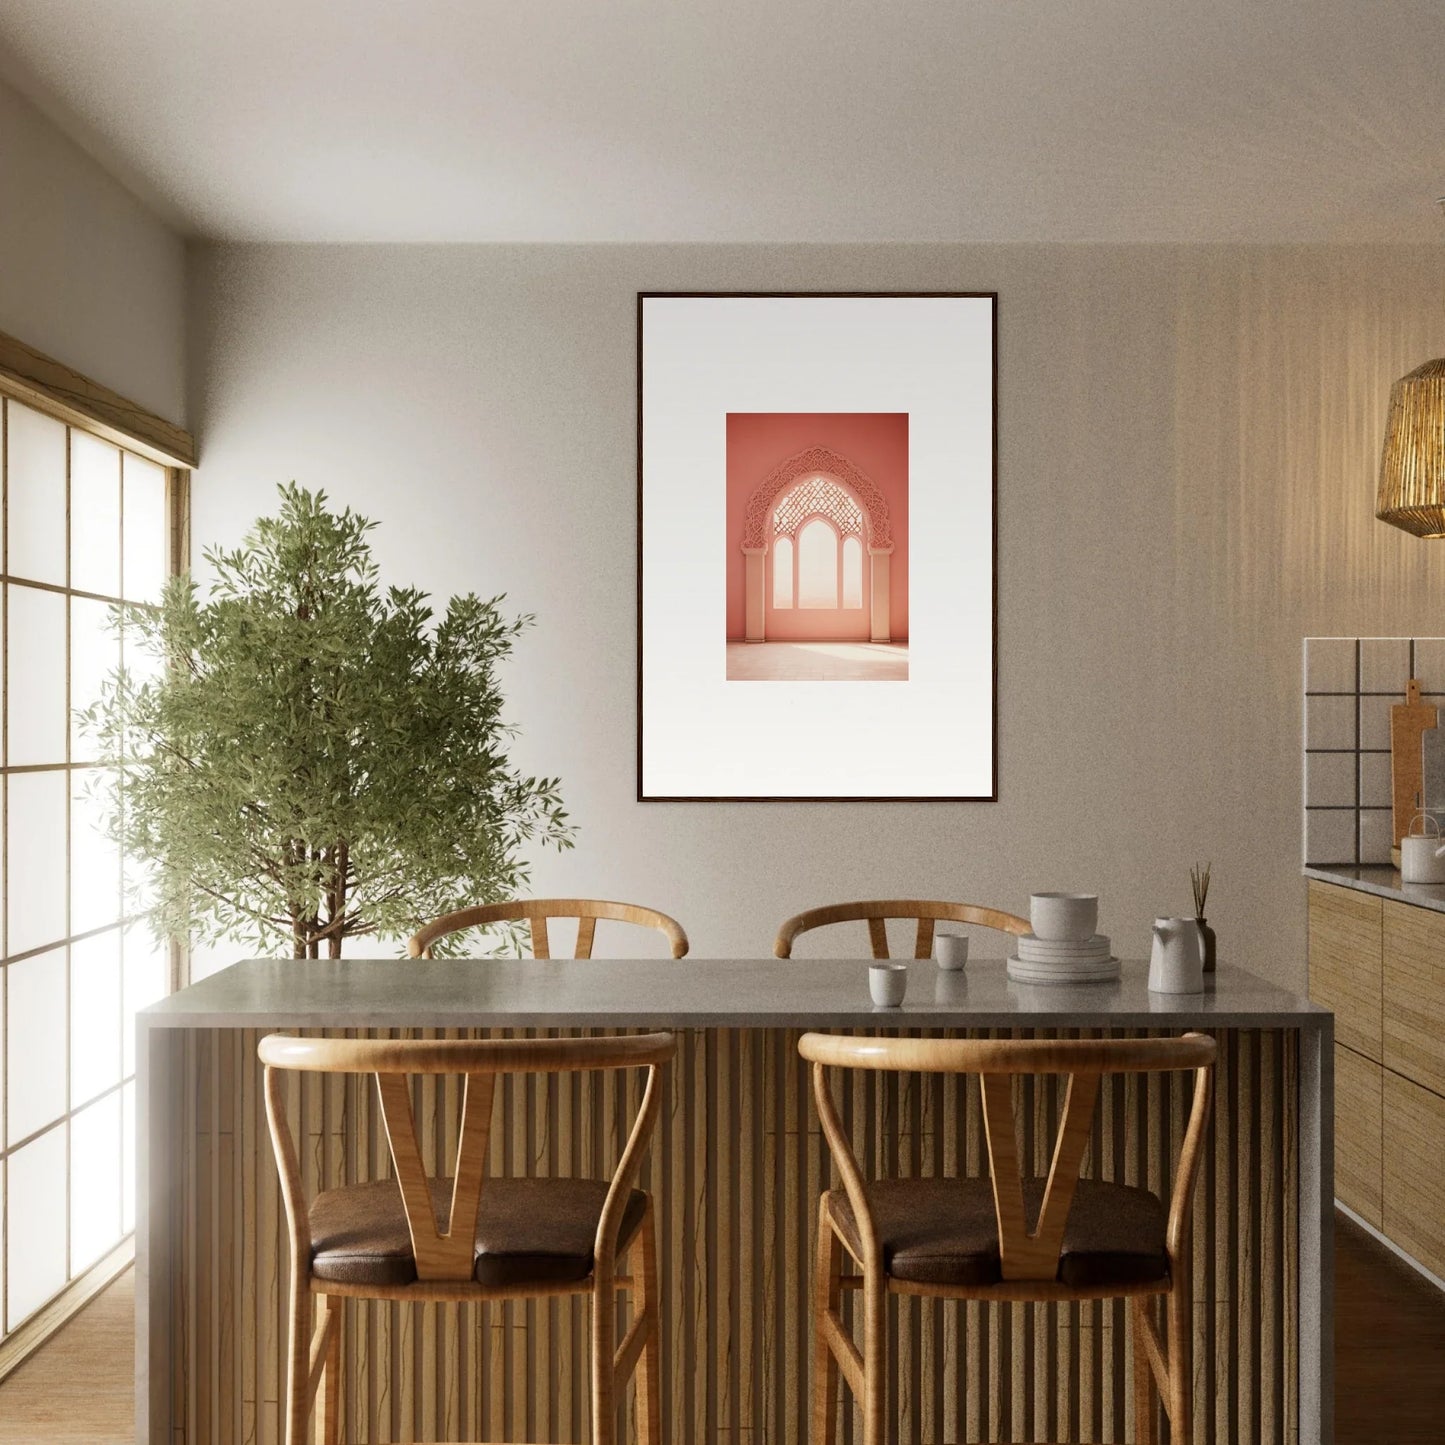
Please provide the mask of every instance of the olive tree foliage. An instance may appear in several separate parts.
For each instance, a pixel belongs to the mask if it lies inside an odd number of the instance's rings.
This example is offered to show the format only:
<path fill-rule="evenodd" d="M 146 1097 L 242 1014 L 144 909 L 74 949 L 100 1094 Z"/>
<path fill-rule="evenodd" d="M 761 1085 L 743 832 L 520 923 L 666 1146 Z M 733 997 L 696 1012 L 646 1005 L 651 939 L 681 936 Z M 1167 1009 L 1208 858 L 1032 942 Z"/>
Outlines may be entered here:
<path fill-rule="evenodd" d="M 572 846 L 557 779 L 523 776 L 510 763 L 498 667 L 533 618 L 504 616 L 500 597 L 454 596 L 439 621 L 417 588 L 381 588 L 367 538 L 374 523 L 294 484 L 282 487 L 279 513 L 258 521 L 239 549 L 206 552 L 214 578 L 206 596 L 188 576 L 172 579 L 159 606 L 116 608 L 128 657 L 144 660 L 115 672 L 81 721 L 110 770 L 102 791 L 109 835 L 147 876 L 145 900 L 158 934 L 300 957 L 339 956 L 346 939 L 402 937 L 451 908 L 516 896 L 528 881 L 527 845 Z"/>

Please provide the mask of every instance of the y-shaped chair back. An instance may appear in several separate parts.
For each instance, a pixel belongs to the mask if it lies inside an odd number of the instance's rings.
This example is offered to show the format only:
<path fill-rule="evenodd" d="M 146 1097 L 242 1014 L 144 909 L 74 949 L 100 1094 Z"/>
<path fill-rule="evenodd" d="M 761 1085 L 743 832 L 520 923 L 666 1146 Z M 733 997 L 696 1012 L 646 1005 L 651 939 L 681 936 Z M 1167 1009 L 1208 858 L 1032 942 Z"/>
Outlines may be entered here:
<path fill-rule="evenodd" d="M 886 927 L 888 919 L 917 920 L 913 958 L 926 959 L 931 955 L 936 923 L 940 921 L 981 926 L 1015 935 L 1031 932 L 1029 920 L 987 906 L 932 900 L 903 899 L 854 901 L 816 907 L 789 918 L 780 926 L 774 945 L 774 955 L 779 958 L 790 958 L 794 940 L 801 934 L 821 927 L 844 922 L 867 921 L 873 958 L 882 960 L 890 958 Z"/>
<path fill-rule="evenodd" d="M 579 920 L 574 956 L 579 959 L 591 958 L 597 922 L 601 918 L 653 929 L 665 934 L 673 958 L 684 958 L 689 946 L 685 931 L 677 921 L 664 913 L 638 905 L 604 900 L 543 898 L 515 900 L 475 906 L 443 915 L 424 926 L 408 942 L 408 956 L 430 958 L 432 944 L 444 936 L 475 927 L 502 922 L 529 922 L 534 958 L 550 959 L 548 920 L 556 917 Z"/>

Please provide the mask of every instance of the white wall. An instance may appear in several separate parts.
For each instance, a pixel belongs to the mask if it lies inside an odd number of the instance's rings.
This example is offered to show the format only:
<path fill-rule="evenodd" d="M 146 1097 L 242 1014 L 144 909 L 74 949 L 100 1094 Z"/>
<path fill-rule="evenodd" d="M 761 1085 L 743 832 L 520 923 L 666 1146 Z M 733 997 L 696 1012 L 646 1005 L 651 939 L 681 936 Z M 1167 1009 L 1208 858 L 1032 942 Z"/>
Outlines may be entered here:
<path fill-rule="evenodd" d="M 49 355 L 168 420 L 185 423 L 185 253 L 183 241 L 15 91 L 0 82 L 0 329 Z"/>
<path fill-rule="evenodd" d="M 204 456 L 193 499 L 196 544 L 234 541 L 292 477 L 372 514 L 385 575 L 445 593 L 498 590 L 538 617 L 507 677 L 525 767 L 559 774 L 581 834 L 577 851 L 538 859 L 536 888 L 651 901 L 683 919 L 699 956 L 767 952 L 776 922 L 796 908 L 855 895 L 941 895 L 1023 909 L 1032 887 L 1098 887 L 1104 928 L 1137 956 L 1156 912 L 1186 910 L 1190 861 L 1215 860 L 1212 908 L 1224 956 L 1297 988 L 1305 984 L 1300 838 L 1300 640 L 1305 634 L 1438 632 L 1445 553 L 1373 521 L 1373 484 L 1389 382 L 1445 346 L 1445 249 L 1019 248 L 213 248 L 193 254 L 191 411 Z M 635 291 L 710 289 L 997 289 L 1000 294 L 1000 802 L 962 805 L 640 805 L 634 801 Z"/>

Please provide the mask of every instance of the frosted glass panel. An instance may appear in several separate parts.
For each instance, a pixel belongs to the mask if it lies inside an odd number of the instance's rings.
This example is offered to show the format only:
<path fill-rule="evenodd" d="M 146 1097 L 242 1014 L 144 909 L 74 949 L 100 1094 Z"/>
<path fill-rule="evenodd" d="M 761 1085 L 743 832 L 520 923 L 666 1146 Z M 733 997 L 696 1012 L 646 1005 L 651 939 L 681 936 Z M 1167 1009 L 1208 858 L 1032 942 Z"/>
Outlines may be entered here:
<path fill-rule="evenodd" d="M 158 602 L 167 574 L 166 560 L 168 535 L 166 501 L 166 475 L 163 467 L 126 452 L 123 459 L 124 530 L 123 545 L 123 594 L 129 601 Z"/>
<path fill-rule="evenodd" d="M 98 745 L 82 731 L 74 715 L 99 701 L 102 685 L 120 666 L 120 633 L 111 623 L 111 604 L 77 597 L 70 602 L 71 672 L 70 708 L 71 712 L 71 758 L 78 760 L 95 758 Z"/>
<path fill-rule="evenodd" d="M 70 863 L 71 895 L 70 929 L 72 933 L 83 933 L 118 922 L 122 915 L 120 850 L 104 834 L 107 803 L 99 789 L 106 770 L 86 769 L 73 772 L 71 788 Z"/>
<path fill-rule="evenodd" d="M 8 764 L 12 766 L 64 762 L 66 758 L 67 726 L 66 697 L 66 600 L 63 595 L 13 584 L 7 588 L 6 609 L 8 660 Z"/>
<path fill-rule="evenodd" d="M 12 1144 L 61 1117 L 66 1108 L 66 956 L 63 947 L 7 965 L 6 1026 L 8 1045 L 7 1074 L 7 1140 Z"/>
<path fill-rule="evenodd" d="M 79 431 L 71 431 L 70 587 L 111 596 L 119 596 L 121 539 L 120 508 L 120 449 Z"/>
<path fill-rule="evenodd" d="M 136 1161 L 136 1131 L 135 1127 L 136 1087 L 133 1082 L 125 1084 L 121 1092 L 122 1108 L 122 1231 L 127 1234 L 133 1232 L 135 1225 Z"/>
<path fill-rule="evenodd" d="M 66 1283 L 66 1129 L 60 1126 L 11 1155 L 8 1161 L 7 1299 L 7 1327 L 12 1330 Z"/>
<path fill-rule="evenodd" d="M 11 400 L 5 404 L 8 421 L 8 491 L 7 498 L 9 574 L 64 586 L 66 579 L 66 430 L 63 424 Z"/>
<path fill-rule="evenodd" d="M 66 846 L 67 774 L 62 771 L 10 775 L 7 781 L 8 948 L 12 956 L 66 937 Z"/>
<path fill-rule="evenodd" d="M 118 1091 L 74 1114 L 70 1128 L 70 1273 L 77 1276 L 118 1243 L 121 1236 L 121 1099 Z"/>
<path fill-rule="evenodd" d="M 121 948 L 119 928 L 71 944 L 70 1037 L 71 1108 L 80 1106 L 121 1082 Z"/>
<path fill-rule="evenodd" d="M 842 543 L 843 585 L 843 608 L 857 609 L 863 607 L 862 588 L 862 548 L 860 539 L 851 535 Z"/>
<path fill-rule="evenodd" d="M 131 685 L 138 687 L 148 682 L 158 682 L 164 672 L 164 663 L 134 626 L 123 628 L 122 645 L 122 660 Z"/>
<path fill-rule="evenodd" d="M 167 947 L 154 941 L 147 923 L 138 923 L 125 930 L 122 944 L 124 963 L 123 1072 L 127 1077 L 135 1072 L 135 1012 L 165 996 L 169 975 L 169 957 Z"/>
<path fill-rule="evenodd" d="M 775 609 L 787 609 L 793 607 L 793 578 L 794 564 L 792 539 L 783 536 L 774 543 L 772 560 L 773 572 L 773 605 Z"/>

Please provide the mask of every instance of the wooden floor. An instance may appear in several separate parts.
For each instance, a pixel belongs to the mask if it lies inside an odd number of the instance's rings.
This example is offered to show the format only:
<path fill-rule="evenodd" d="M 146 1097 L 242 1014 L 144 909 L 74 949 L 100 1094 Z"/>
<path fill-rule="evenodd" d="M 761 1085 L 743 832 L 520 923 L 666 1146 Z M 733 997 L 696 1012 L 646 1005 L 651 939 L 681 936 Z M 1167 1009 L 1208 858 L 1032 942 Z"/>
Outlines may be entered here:
<path fill-rule="evenodd" d="M 1336 1313 L 1336 1443 L 1340 1445 L 1437 1445 L 1445 1438 L 1445 1296 L 1383 1246 L 1337 1214 Z"/>
<path fill-rule="evenodd" d="M 134 1272 L 130 1269 L 81 1311 L 71 1322 L 0 1384 L 0 1442 L 33 1445 L 125 1445 L 134 1440 Z"/>
<path fill-rule="evenodd" d="M 1389 1252 L 1343 1218 L 1337 1218 L 1336 1399 L 1337 1445 L 1440 1445 L 1445 1428 L 1445 1297 Z M 128 1445 L 133 1437 L 133 1274 L 129 1271 L 0 1386 L 0 1442 L 33 1445 Z"/>

